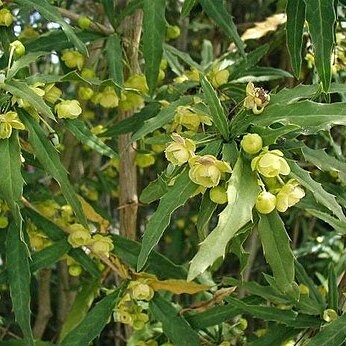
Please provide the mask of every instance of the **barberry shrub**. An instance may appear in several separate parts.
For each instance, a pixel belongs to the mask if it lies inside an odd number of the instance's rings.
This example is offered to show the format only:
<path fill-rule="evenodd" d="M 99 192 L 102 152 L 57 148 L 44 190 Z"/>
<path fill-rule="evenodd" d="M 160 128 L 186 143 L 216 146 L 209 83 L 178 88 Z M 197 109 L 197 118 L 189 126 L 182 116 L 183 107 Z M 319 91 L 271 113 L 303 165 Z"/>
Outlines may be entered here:
<path fill-rule="evenodd" d="M 345 1 L 305 0 L 268 1 L 178 0 L 79 1 L 16 0 L 0 2 L 0 221 L 1 345 L 197 345 L 342 345 L 346 342 L 345 288 L 345 248 L 342 237 L 346 234 L 345 91 Z"/>

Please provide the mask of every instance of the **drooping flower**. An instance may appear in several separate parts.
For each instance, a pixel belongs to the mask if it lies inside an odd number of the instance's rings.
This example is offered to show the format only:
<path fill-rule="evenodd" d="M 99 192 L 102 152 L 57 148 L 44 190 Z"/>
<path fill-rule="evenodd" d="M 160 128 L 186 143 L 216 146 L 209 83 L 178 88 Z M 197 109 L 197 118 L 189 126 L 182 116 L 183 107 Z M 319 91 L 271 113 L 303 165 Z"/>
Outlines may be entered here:
<path fill-rule="evenodd" d="M 252 159 L 251 165 L 252 171 L 256 170 L 265 177 L 271 178 L 280 175 L 288 175 L 290 172 L 290 168 L 287 162 L 283 157 L 283 153 L 279 150 L 274 150 L 268 151 L 267 149 L 262 151 L 259 155 Z"/>
<path fill-rule="evenodd" d="M 189 139 L 181 137 L 181 136 L 173 132 L 172 137 L 174 142 L 170 143 L 165 150 L 165 155 L 168 161 L 175 165 L 180 166 L 188 161 L 194 154 L 196 147 L 193 141 Z"/>
<path fill-rule="evenodd" d="M 108 257 L 109 257 L 109 252 L 114 249 L 114 246 L 111 238 L 107 236 L 104 236 L 100 234 L 97 234 L 93 236 L 93 237 L 89 244 L 90 244 L 90 248 L 92 252 L 98 255 L 102 255 Z"/>
<path fill-rule="evenodd" d="M 0 114 L 0 139 L 4 139 L 10 137 L 12 133 L 12 129 L 24 130 L 25 128 L 24 124 L 22 123 L 18 117 L 17 113 L 13 111 L 10 111 L 4 114 Z"/>
<path fill-rule="evenodd" d="M 179 106 L 175 115 L 174 120 L 172 127 L 172 130 L 176 130 L 181 131 L 182 127 L 184 127 L 189 130 L 196 132 L 201 124 L 212 125 L 212 122 L 210 117 L 206 115 L 202 114 L 195 113 L 190 107 L 186 106 Z"/>
<path fill-rule="evenodd" d="M 203 186 L 208 188 L 216 186 L 219 184 L 222 174 L 223 173 L 231 173 L 232 170 L 229 164 L 223 161 L 217 160 L 214 156 L 208 155 L 200 156 L 198 155 L 193 157 L 189 161 L 190 168 L 189 175 L 190 179 L 195 183 Z"/>
<path fill-rule="evenodd" d="M 305 192 L 303 189 L 296 180 L 292 179 L 290 179 L 281 189 L 278 193 L 276 197 L 276 209 L 281 212 L 285 212 L 288 208 L 296 204 L 305 196 Z"/>
<path fill-rule="evenodd" d="M 255 154 L 259 152 L 262 148 L 263 146 L 263 142 L 262 137 L 255 133 L 251 134 L 246 134 L 243 138 L 240 144 L 241 144 L 242 149 L 247 153 L 250 154 Z"/>
<path fill-rule="evenodd" d="M 67 67 L 71 68 L 75 68 L 77 67 L 80 71 L 83 67 L 84 63 L 84 57 L 80 52 L 76 51 L 68 50 L 70 51 L 64 51 L 61 58 L 64 62 Z"/>
<path fill-rule="evenodd" d="M 244 102 L 244 106 L 246 109 L 250 109 L 252 110 L 254 114 L 259 114 L 263 111 L 265 106 L 269 103 L 270 99 L 270 96 L 263 88 L 255 87 L 253 83 L 249 82 L 247 85 L 246 90 L 246 96 Z"/>
<path fill-rule="evenodd" d="M 82 109 L 79 102 L 76 100 L 64 100 L 66 101 L 62 101 L 55 106 L 55 109 L 59 118 L 68 118 L 72 119 L 76 118 L 82 113 Z"/>
<path fill-rule="evenodd" d="M 228 200 L 227 191 L 224 187 L 220 186 L 215 186 L 210 190 L 209 194 L 211 201 L 215 202 L 213 203 L 222 204 L 227 203 Z"/>
<path fill-rule="evenodd" d="M 272 193 L 265 191 L 261 191 L 263 192 L 260 192 L 257 198 L 255 206 L 257 211 L 263 214 L 268 214 L 272 212 L 275 208 L 276 204 L 276 197 Z"/>
<path fill-rule="evenodd" d="M 91 239 L 91 235 L 89 231 L 80 224 L 72 224 L 69 228 L 70 233 L 68 237 L 68 242 L 75 248 L 82 246 L 88 245 L 89 244 Z"/>

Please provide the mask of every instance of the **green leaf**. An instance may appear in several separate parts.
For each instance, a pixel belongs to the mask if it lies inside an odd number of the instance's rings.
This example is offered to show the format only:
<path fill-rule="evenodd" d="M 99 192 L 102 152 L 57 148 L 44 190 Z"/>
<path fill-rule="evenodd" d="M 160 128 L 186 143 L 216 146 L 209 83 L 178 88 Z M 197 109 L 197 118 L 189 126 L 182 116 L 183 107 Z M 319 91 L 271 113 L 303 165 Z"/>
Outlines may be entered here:
<path fill-rule="evenodd" d="M 65 49 L 73 48 L 73 44 L 67 40 L 64 33 L 60 30 L 50 30 L 46 33 L 41 35 L 36 39 L 30 42 L 25 45 L 26 51 L 31 52 L 44 51 L 49 52 L 53 51 L 59 52 Z M 89 31 L 82 31 L 77 33 L 77 37 L 83 42 L 92 42 L 100 39 L 104 39 L 104 35 L 100 33 Z"/>
<path fill-rule="evenodd" d="M 286 35 L 287 45 L 291 60 L 292 68 L 295 75 L 298 80 L 300 75 L 302 60 L 302 53 L 303 33 L 305 17 L 305 5 L 303 1 L 299 0 L 288 0 L 286 10 L 287 16 L 286 31 Z"/>
<path fill-rule="evenodd" d="M 231 83 L 247 83 L 251 81 L 254 82 L 266 82 L 264 81 L 274 80 L 282 78 L 292 78 L 293 76 L 288 72 L 284 70 L 276 68 L 268 67 L 253 67 L 244 72 L 241 76 L 236 79 L 231 81 Z"/>
<path fill-rule="evenodd" d="M 172 213 L 181 206 L 185 204 L 186 202 L 195 191 L 198 186 L 190 180 L 188 172 L 186 168 L 177 178 L 173 186 L 169 187 L 167 193 L 161 198 L 160 203 L 157 209 L 150 219 L 144 234 L 141 251 L 138 258 L 137 271 L 141 270 L 144 266 L 150 253 L 154 247 L 159 241 L 165 230 L 169 224 Z M 220 147 L 220 141 L 212 143 L 199 153 L 203 155 L 208 154 L 217 155 Z"/>
<path fill-rule="evenodd" d="M 221 28 L 223 29 L 228 36 L 236 45 L 240 51 L 243 56 L 245 56 L 244 45 L 237 31 L 237 29 L 232 17 L 228 12 L 223 0 L 199 0 L 199 1 L 207 15 Z"/>
<path fill-rule="evenodd" d="M 186 320 L 181 317 L 176 310 L 170 303 L 160 296 L 157 293 L 150 302 L 149 307 L 150 310 L 153 314 L 156 320 L 161 321 L 164 334 L 168 337 L 171 342 L 177 345 L 182 346 L 196 346 L 200 345 L 199 335 L 194 331 L 186 321 Z"/>
<path fill-rule="evenodd" d="M 307 346 L 337 346 L 344 345 L 346 338 L 346 314 L 344 314 L 327 325 L 307 343 Z"/>
<path fill-rule="evenodd" d="M 14 130 L 10 138 L 6 139 L 0 139 L 0 155 L 1 159 L 0 182 L 0 192 L 2 196 L 6 201 L 14 217 L 16 223 L 18 227 L 21 226 L 22 220 L 18 203 L 19 203 L 23 192 L 23 184 L 24 182 L 21 173 L 21 152 L 18 138 L 18 134 L 16 130 Z"/>
<path fill-rule="evenodd" d="M 213 214 L 217 207 L 217 204 L 211 201 L 209 197 L 209 193 L 204 193 L 199 210 L 197 222 L 196 226 L 198 234 L 199 240 L 202 241 L 207 237 L 208 232 L 208 228 L 209 222 Z"/>
<path fill-rule="evenodd" d="M 191 103 L 193 100 L 193 96 L 183 96 L 178 100 L 172 103 L 168 106 L 163 108 L 157 115 L 144 122 L 144 125 L 134 133 L 131 139 L 131 143 L 142 138 L 146 135 L 161 127 L 165 125 L 173 119 L 176 112 L 176 108 L 179 106 L 184 106 Z"/>
<path fill-rule="evenodd" d="M 192 67 L 196 68 L 199 72 L 200 71 L 202 70 L 200 65 L 192 59 L 190 55 L 187 53 L 183 52 L 172 46 L 168 44 L 164 44 L 164 51 L 167 53 L 169 53 L 179 58 L 185 63 Z"/>
<path fill-rule="evenodd" d="M 303 135 L 314 134 L 319 130 L 328 129 L 334 125 L 346 125 L 346 118 L 343 113 L 345 108 L 345 103 L 322 104 L 306 100 L 292 104 L 270 103 L 263 112 L 260 117 L 254 115 L 250 115 L 237 121 L 232 123 L 232 128 L 236 135 L 244 133 L 250 124 L 261 126 L 269 126 L 275 123 L 297 125 L 301 128 L 300 133 L 305 134 Z"/>
<path fill-rule="evenodd" d="M 291 327 L 304 328 L 314 327 L 319 326 L 320 322 L 319 318 L 307 315 L 299 314 L 292 310 L 285 310 L 284 312 L 280 309 L 272 307 L 250 304 L 236 298 L 228 297 L 224 299 L 235 308 L 241 311 L 241 313 L 246 313 L 251 315 L 256 318 L 266 321 L 275 321 L 286 325 Z"/>
<path fill-rule="evenodd" d="M 153 181 L 147 186 L 143 189 L 139 199 L 143 203 L 149 204 L 161 198 L 168 190 L 167 182 L 163 177 L 163 175 L 161 175 L 154 181 Z"/>
<path fill-rule="evenodd" d="M 185 0 L 183 6 L 182 5 L 181 17 L 185 17 L 188 16 L 190 12 L 193 8 L 198 2 L 198 0 Z"/>
<path fill-rule="evenodd" d="M 155 275 L 161 280 L 168 279 L 185 279 L 187 275 L 186 270 L 182 266 L 174 264 L 171 260 L 155 251 L 152 251 L 149 256 L 147 264 L 146 271 Z M 136 268 L 138 258 L 141 248 L 141 244 L 137 242 L 133 241 L 117 235 L 114 235 L 115 241 L 115 247 L 113 251 L 122 261 L 132 268 Z"/>
<path fill-rule="evenodd" d="M 157 115 L 160 110 L 160 104 L 156 102 L 148 104 L 138 112 L 128 118 L 126 118 L 112 126 L 107 129 L 102 135 L 106 137 L 111 137 L 132 132 L 138 131 L 143 125 L 145 121 Z"/>
<path fill-rule="evenodd" d="M 26 245 L 21 239 L 21 228 L 13 223 L 12 222 L 8 230 L 6 250 L 7 256 L 7 269 L 12 305 L 16 320 L 22 331 L 27 344 L 30 346 L 34 345 L 33 337 L 30 324 L 30 289 L 31 275 L 29 265 L 28 253 Z"/>
<path fill-rule="evenodd" d="M 208 107 L 210 111 L 210 115 L 213 121 L 213 122 L 224 138 L 227 141 L 229 137 L 229 130 L 227 118 L 225 112 L 217 95 L 217 94 L 210 83 L 204 75 L 201 80 L 201 84 L 206 100 Z"/>
<path fill-rule="evenodd" d="M 328 308 L 333 309 L 336 311 L 338 311 L 339 298 L 338 285 L 335 269 L 334 265 L 332 262 L 329 264 L 328 273 Z"/>
<path fill-rule="evenodd" d="M 342 221 L 346 221 L 346 218 L 343 212 L 341 206 L 337 202 L 334 195 L 331 194 L 324 189 L 321 184 L 312 179 L 309 172 L 299 167 L 298 164 L 293 161 L 288 161 L 289 167 L 290 165 L 291 171 L 290 176 L 298 181 L 299 183 L 312 192 L 317 202 L 321 203 L 322 205 L 326 207 L 336 216 Z"/>
<path fill-rule="evenodd" d="M 98 290 L 100 285 L 99 280 L 97 280 L 90 283 L 84 284 L 78 293 L 69 312 L 61 329 L 59 337 L 60 340 L 63 340 L 68 333 L 72 330 L 84 319 L 94 300 L 97 295 Z"/>
<path fill-rule="evenodd" d="M 331 78 L 331 56 L 334 44 L 336 16 L 334 6 L 334 2 L 329 0 L 304 0 L 306 7 L 306 11 L 305 18 L 309 25 L 309 30 L 314 48 L 314 55 L 316 67 L 319 76 L 322 82 L 323 89 L 326 93 L 329 89 Z"/>
<path fill-rule="evenodd" d="M 165 15 L 166 1 L 164 0 L 144 0 L 144 6 L 143 10 L 144 14 L 143 23 L 143 53 L 145 61 L 145 74 L 150 94 L 152 94 L 155 89 L 157 83 L 163 51 L 163 44 L 165 39 L 166 27 Z"/>
<path fill-rule="evenodd" d="M 7 79 L 12 79 L 16 74 L 19 70 L 30 65 L 31 63 L 35 62 L 42 56 L 48 53 L 46 52 L 38 51 L 40 52 L 30 52 L 21 57 L 13 63 L 7 74 Z"/>
<path fill-rule="evenodd" d="M 308 213 L 324 221 L 334 228 L 335 231 L 341 235 L 345 235 L 346 233 L 346 225 L 345 221 L 342 221 L 334 217 L 329 214 L 316 209 L 304 208 Z"/>
<path fill-rule="evenodd" d="M 69 119 L 64 121 L 66 127 L 70 132 L 74 134 L 76 138 L 82 142 L 82 143 L 88 145 L 92 149 L 96 151 L 102 155 L 107 156 L 111 158 L 118 158 L 118 154 L 112 149 L 104 143 L 103 143 L 101 139 L 92 133 L 83 121 L 79 119 Z"/>
<path fill-rule="evenodd" d="M 29 132 L 29 141 L 34 151 L 35 155 L 45 169 L 59 184 L 66 201 L 70 204 L 79 220 L 84 226 L 88 228 L 88 224 L 81 205 L 75 193 L 71 184 L 68 179 L 67 173 L 64 167 L 60 161 L 58 153 L 47 137 L 40 125 L 28 114 L 24 111 L 20 111 L 21 119 L 22 120 Z"/>
<path fill-rule="evenodd" d="M 49 246 L 38 252 L 35 252 L 32 256 L 32 260 L 30 266 L 31 272 L 39 271 L 40 269 L 49 267 L 53 265 L 60 260 L 62 256 L 66 254 L 71 248 L 71 245 L 64 239 L 63 239 Z"/>
<path fill-rule="evenodd" d="M 67 334 L 65 338 L 60 342 L 59 346 L 76 346 L 87 345 L 99 335 L 107 323 L 112 314 L 114 308 L 121 292 L 120 288 L 113 293 L 103 298 L 100 302 L 96 304 L 79 324 Z"/>
<path fill-rule="evenodd" d="M 48 20 L 59 24 L 63 30 L 67 37 L 81 53 L 87 56 L 88 55 L 88 51 L 85 45 L 77 36 L 71 26 L 66 23 L 63 19 L 55 6 L 50 5 L 50 3 L 44 0 L 16 0 L 16 2 L 23 6 L 29 7 L 30 9 L 34 9 L 38 11 L 42 16 Z"/>
<path fill-rule="evenodd" d="M 26 101 L 41 114 L 55 121 L 55 117 L 50 108 L 46 104 L 41 97 L 34 92 L 26 83 L 18 81 L 10 80 L 12 81 L 7 81 L 3 84 L 0 84 L 0 88 L 2 88 L 7 91 L 13 95 Z"/>
<path fill-rule="evenodd" d="M 199 250 L 191 262 L 188 276 L 188 280 L 192 280 L 198 275 L 202 273 L 220 257 L 224 257 L 227 244 L 234 237 L 241 227 L 248 223 L 252 218 L 252 209 L 256 201 L 259 189 L 257 183 L 256 176 L 251 170 L 249 162 L 244 161 L 240 155 L 235 166 L 231 177 L 228 183 L 228 204 L 225 209 L 221 212 L 217 226 L 202 243 Z"/>
<path fill-rule="evenodd" d="M 123 79 L 122 56 L 122 51 L 121 40 L 117 34 L 113 34 L 107 38 L 106 47 L 106 55 L 109 73 L 109 75 L 114 81 L 116 83 L 122 86 L 123 84 Z"/>
<path fill-rule="evenodd" d="M 204 39 L 202 45 L 201 57 L 202 59 L 201 64 L 203 67 L 207 66 L 213 62 L 214 57 L 213 50 L 213 46 L 211 42 L 211 41 Z"/>
<path fill-rule="evenodd" d="M 76 248 L 75 249 L 71 249 L 68 254 L 83 267 L 83 269 L 90 273 L 93 277 L 98 278 L 99 278 L 101 273 L 99 268 L 95 261 L 92 260 L 89 255 L 86 254 L 82 249 Z"/>
<path fill-rule="evenodd" d="M 258 226 L 258 230 L 261 240 L 265 257 L 272 270 L 276 284 L 284 294 L 294 290 L 294 258 L 289 242 L 289 238 L 286 232 L 283 222 L 277 212 L 273 212 L 267 215 L 260 214 L 260 220 Z"/>
<path fill-rule="evenodd" d="M 254 341 L 249 343 L 249 346 L 257 346 L 280 345 L 284 345 L 284 342 L 300 333 L 302 331 L 299 329 L 287 328 L 286 326 L 280 325 L 275 324 L 268 328 L 265 334 Z"/>

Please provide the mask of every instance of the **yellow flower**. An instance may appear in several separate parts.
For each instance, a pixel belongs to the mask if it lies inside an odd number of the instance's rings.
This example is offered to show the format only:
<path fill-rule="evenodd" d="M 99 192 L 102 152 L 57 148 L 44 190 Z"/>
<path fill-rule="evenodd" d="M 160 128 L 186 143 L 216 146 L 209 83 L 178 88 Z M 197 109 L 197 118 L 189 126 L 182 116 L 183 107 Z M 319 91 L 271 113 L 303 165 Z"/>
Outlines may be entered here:
<path fill-rule="evenodd" d="M 0 114 L 0 139 L 4 139 L 10 137 L 12 133 L 12 129 L 24 130 L 25 128 L 24 124 L 20 121 L 16 112 L 10 111 L 4 114 Z"/>
<path fill-rule="evenodd" d="M 134 314 L 134 318 L 132 326 L 134 330 L 139 330 L 143 329 L 146 323 L 148 322 L 149 318 L 147 314 L 141 312 L 135 315 Z"/>
<path fill-rule="evenodd" d="M 151 286 L 150 286 L 143 280 L 140 280 L 136 281 L 131 281 L 128 286 L 130 290 L 131 297 L 136 300 L 142 300 L 149 301 L 153 298 L 154 294 L 154 291 Z"/>
<path fill-rule="evenodd" d="M 305 192 L 296 180 L 292 179 L 291 179 L 284 185 L 278 193 L 276 197 L 276 209 L 281 212 L 285 212 L 288 208 L 294 205 L 299 202 L 301 198 L 305 197 Z"/>
<path fill-rule="evenodd" d="M 198 114 L 193 112 L 188 106 L 179 106 L 176 113 L 172 127 L 173 127 L 173 130 L 178 129 L 179 132 L 183 126 L 189 130 L 196 132 L 198 129 L 201 123 L 208 125 L 212 125 L 212 122 L 210 117 L 202 114 Z"/>
<path fill-rule="evenodd" d="M 50 84 L 47 84 L 44 89 L 45 94 L 44 95 L 44 99 L 48 102 L 52 103 L 52 104 L 56 103 L 59 98 L 61 97 L 62 93 L 62 91 L 54 85 L 54 83 Z"/>
<path fill-rule="evenodd" d="M 64 100 L 66 101 L 62 101 L 55 106 L 55 111 L 57 112 L 58 118 L 68 118 L 72 119 L 76 118 L 82 113 L 82 109 L 79 102 L 76 100 Z"/>
<path fill-rule="evenodd" d="M 109 87 L 105 87 L 102 92 L 97 94 L 96 98 L 96 102 L 99 103 L 102 107 L 107 108 L 113 108 L 117 107 L 119 103 L 119 99 L 113 87 L 107 86 Z"/>
<path fill-rule="evenodd" d="M 290 173 L 290 168 L 286 161 L 283 157 L 283 153 L 279 150 L 273 150 L 269 151 L 264 149 L 261 154 L 253 159 L 252 158 L 251 167 L 253 171 L 256 170 L 265 177 L 271 178 L 280 175 L 278 174 L 287 175 Z"/>
<path fill-rule="evenodd" d="M 88 245 L 90 243 L 91 237 L 90 232 L 80 224 L 74 224 L 69 227 L 69 231 L 70 233 L 68 237 L 68 242 L 75 248 L 82 246 Z"/>
<path fill-rule="evenodd" d="M 95 72 L 92 68 L 86 68 L 88 67 L 82 69 L 81 74 L 82 78 L 87 79 L 91 79 L 96 77 L 96 73 Z"/>
<path fill-rule="evenodd" d="M 128 311 L 124 309 L 117 309 L 116 314 L 116 320 L 121 323 L 126 324 L 132 325 L 133 321 L 131 314 Z"/>
<path fill-rule="evenodd" d="M 215 186 L 217 187 L 214 187 L 210 190 L 209 195 L 212 202 L 219 204 L 223 204 L 228 202 L 228 198 L 226 189 L 224 187 L 220 186 Z"/>
<path fill-rule="evenodd" d="M 64 51 L 61 58 L 64 62 L 66 66 L 70 68 L 73 68 L 77 67 L 80 71 L 81 70 L 84 64 L 84 57 L 80 52 L 76 51 Z"/>
<path fill-rule="evenodd" d="M 256 133 L 252 134 L 248 134 L 244 136 L 240 144 L 244 151 L 249 154 L 255 154 L 261 150 L 263 145 L 263 141 L 261 137 L 257 134 Z"/>
<path fill-rule="evenodd" d="M 190 179 L 195 183 L 201 185 L 205 187 L 213 187 L 218 185 L 220 181 L 222 173 L 231 173 L 231 168 L 228 163 L 218 160 L 212 155 L 208 155 L 200 156 L 198 155 L 193 157 L 189 161 L 190 168 L 189 175 Z"/>
<path fill-rule="evenodd" d="M 94 92 L 90 87 L 80 87 L 78 91 L 78 96 L 83 100 L 89 100 L 93 96 Z"/>
<path fill-rule="evenodd" d="M 188 161 L 194 154 L 196 147 L 193 141 L 189 139 L 184 138 L 177 134 L 173 132 L 172 138 L 175 142 L 170 143 L 165 150 L 165 155 L 168 161 L 175 165 L 180 166 Z"/>
<path fill-rule="evenodd" d="M 10 47 L 15 50 L 14 51 L 16 57 L 19 57 L 25 54 L 25 48 L 21 41 L 17 40 L 16 40 L 11 43 L 10 42 Z"/>
<path fill-rule="evenodd" d="M 263 191 L 258 195 L 255 206 L 257 211 L 263 214 L 268 214 L 272 212 L 275 208 L 276 204 L 276 197 L 272 193 L 265 191 Z"/>
<path fill-rule="evenodd" d="M 229 76 L 229 72 L 227 69 L 224 69 L 220 70 L 212 70 L 210 74 L 209 73 L 209 78 L 214 88 L 218 88 L 222 85 L 227 83 Z"/>
<path fill-rule="evenodd" d="M 269 103 L 270 99 L 270 95 L 266 93 L 266 91 L 262 88 L 255 87 L 253 83 L 249 82 L 247 85 L 246 90 L 246 97 L 244 101 L 244 107 L 247 109 L 252 109 L 252 110 L 254 114 L 261 114 L 265 106 Z"/>
<path fill-rule="evenodd" d="M 92 21 L 87 17 L 80 17 L 78 20 L 78 24 L 81 29 L 87 29 L 89 28 Z"/>
<path fill-rule="evenodd" d="M 8 9 L 2 8 L 4 9 L 0 9 L 0 26 L 4 26 L 9 27 L 13 22 L 13 17 L 11 13 Z"/>
<path fill-rule="evenodd" d="M 108 257 L 109 257 L 109 252 L 114 249 L 114 246 L 111 238 L 106 236 L 102 236 L 101 234 L 98 234 L 94 235 L 90 243 L 90 248 L 92 252 L 98 255 L 102 255 Z"/>
<path fill-rule="evenodd" d="M 155 163 L 155 157 L 150 153 L 145 153 L 137 152 L 135 158 L 135 162 L 138 167 L 143 168 L 149 167 Z"/>
<path fill-rule="evenodd" d="M 180 35 L 180 30 L 179 26 L 173 25 L 175 26 L 169 25 L 168 24 L 166 31 L 166 35 L 167 39 L 175 39 L 179 37 Z"/>

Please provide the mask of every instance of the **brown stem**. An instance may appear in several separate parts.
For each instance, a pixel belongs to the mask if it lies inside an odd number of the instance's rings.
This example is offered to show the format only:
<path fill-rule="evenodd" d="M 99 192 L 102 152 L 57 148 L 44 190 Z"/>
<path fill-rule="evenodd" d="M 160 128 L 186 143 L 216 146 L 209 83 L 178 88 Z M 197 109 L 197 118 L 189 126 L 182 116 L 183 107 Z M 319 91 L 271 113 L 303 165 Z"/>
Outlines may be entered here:
<path fill-rule="evenodd" d="M 38 299 L 38 311 L 33 329 L 33 334 L 36 339 L 41 339 L 44 334 L 47 325 L 52 314 L 51 307 L 50 285 L 51 273 L 51 269 L 45 268 L 40 271 L 39 276 Z"/>
<path fill-rule="evenodd" d="M 69 277 L 67 264 L 65 260 L 59 262 L 58 267 L 58 295 L 57 300 L 58 298 L 57 320 L 58 330 L 60 330 L 66 318 L 70 308 L 70 303 L 68 298 L 68 294 L 70 289 L 69 281 Z"/>
<path fill-rule="evenodd" d="M 131 134 L 127 134 L 119 136 L 120 169 L 119 174 L 119 200 L 120 206 L 119 210 L 120 226 L 120 234 L 125 237 L 131 239 L 136 239 L 138 201 L 137 190 L 137 170 L 135 164 L 136 144 L 129 145 Z M 131 71 L 124 72 L 140 73 L 139 60 L 138 62 L 139 45 L 142 27 L 142 10 L 137 10 L 134 14 L 126 19 L 124 23 L 124 45 Z M 133 115 L 134 111 L 119 111 L 119 121 L 127 118 Z"/>

